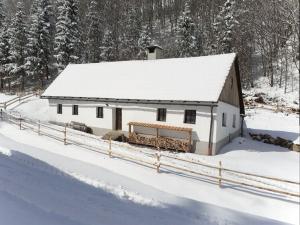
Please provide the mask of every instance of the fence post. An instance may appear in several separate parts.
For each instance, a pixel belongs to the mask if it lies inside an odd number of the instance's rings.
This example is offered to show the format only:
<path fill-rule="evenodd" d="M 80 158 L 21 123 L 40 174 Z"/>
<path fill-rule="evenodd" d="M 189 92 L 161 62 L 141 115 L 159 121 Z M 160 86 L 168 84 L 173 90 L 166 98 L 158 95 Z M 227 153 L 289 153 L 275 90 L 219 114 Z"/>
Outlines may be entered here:
<path fill-rule="evenodd" d="M 110 158 L 112 158 L 112 154 L 111 141 L 111 136 L 109 136 L 109 148 L 108 153 Z"/>
<path fill-rule="evenodd" d="M 4 102 L 3 107 L 5 110 L 6 108 L 6 102 Z"/>
<path fill-rule="evenodd" d="M 38 120 L 38 135 L 40 135 L 40 120 Z"/>
<path fill-rule="evenodd" d="M 67 124 L 65 124 L 64 133 L 64 145 L 68 144 L 67 143 Z"/>
<path fill-rule="evenodd" d="M 2 121 L 3 119 L 3 113 L 2 109 L 0 109 L 0 113 L 1 117 L 0 117 Z"/>
<path fill-rule="evenodd" d="M 161 148 L 157 147 L 158 151 L 156 154 L 157 161 L 156 166 L 157 173 L 161 172 L 160 171 L 160 165 L 161 167 L 160 158 L 161 158 L 160 149 Z"/>
<path fill-rule="evenodd" d="M 219 161 L 219 187 L 221 187 L 222 175 L 221 173 L 222 169 L 222 163 L 223 162 Z"/>

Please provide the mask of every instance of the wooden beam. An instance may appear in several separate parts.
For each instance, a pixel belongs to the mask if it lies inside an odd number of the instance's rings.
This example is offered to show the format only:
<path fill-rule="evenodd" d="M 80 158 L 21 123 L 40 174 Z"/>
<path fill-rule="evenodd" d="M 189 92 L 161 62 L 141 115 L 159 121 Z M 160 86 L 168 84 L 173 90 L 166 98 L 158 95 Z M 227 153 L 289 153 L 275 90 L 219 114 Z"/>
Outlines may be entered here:
<path fill-rule="evenodd" d="M 169 125 L 155 124 L 139 122 L 129 122 L 128 125 L 131 124 L 129 125 L 135 126 L 139 126 L 149 128 L 156 128 L 170 130 L 186 132 L 192 131 L 192 128 L 182 127 L 171 126 Z"/>
<path fill-rule="evenodd" d="M 189 134 L 189 146 L 190 144 L 189 149 L 190 153 L 192 150 L 192 131 L 190 131 Z"/>
<path fill-rule="evenodd" d="M 156 147 L 160 147 L 158 145 L 159 131 L 159 128 L 156 128 Z"/>

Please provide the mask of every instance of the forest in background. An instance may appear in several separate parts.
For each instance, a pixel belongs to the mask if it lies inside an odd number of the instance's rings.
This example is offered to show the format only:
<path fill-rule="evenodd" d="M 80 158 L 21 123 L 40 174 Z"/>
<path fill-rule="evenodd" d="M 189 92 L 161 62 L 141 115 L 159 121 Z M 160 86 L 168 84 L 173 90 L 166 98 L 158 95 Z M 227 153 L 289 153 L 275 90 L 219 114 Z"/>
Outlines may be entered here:
<path fill-rule="evenodd" d="M 238 53 L 243 87 L 248 88 L 254 87 L 258 78 L 263 77 L 267 78 L 269 87 L 277 86 L 283 88 L 285 92 L 293 91 L 299 76 L 299 0 L 123 0 L 0 0 L 0 90 L 12 91 L 10 90 L 42 89 L 46 86 L 70 63 L 94 63 L 106 61 L 145 59 L 145 47 L 151 44 L 156 44 L 163 47 L 164 58 L 201 56 L 234 52 Z"/>

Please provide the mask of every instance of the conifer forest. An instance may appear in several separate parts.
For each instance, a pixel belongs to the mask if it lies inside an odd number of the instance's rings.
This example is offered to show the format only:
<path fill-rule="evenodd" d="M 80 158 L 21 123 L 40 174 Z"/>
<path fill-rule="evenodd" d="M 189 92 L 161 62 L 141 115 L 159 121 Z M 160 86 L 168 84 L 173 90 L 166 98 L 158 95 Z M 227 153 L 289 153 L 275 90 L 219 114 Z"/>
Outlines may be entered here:
<path fill-rule="evenodd" d="M 265 77 L 270 87 L 278 86 L 286 91 L 292 90 L 298 81 L 299 65 L 299 0 L 293 0 L 0 0 L 0 90 L 9 91 L 13 90 L 44 89 L 69 63 L 97 63 L 107 61 L 138 60 L 146 59 L 145 47 L 155 44 L 163 47 L 163 58 L 190 57 L 236 52 L 238 55 L 243 88 L 247 89 L 255 86 L 258 78 Z"/>

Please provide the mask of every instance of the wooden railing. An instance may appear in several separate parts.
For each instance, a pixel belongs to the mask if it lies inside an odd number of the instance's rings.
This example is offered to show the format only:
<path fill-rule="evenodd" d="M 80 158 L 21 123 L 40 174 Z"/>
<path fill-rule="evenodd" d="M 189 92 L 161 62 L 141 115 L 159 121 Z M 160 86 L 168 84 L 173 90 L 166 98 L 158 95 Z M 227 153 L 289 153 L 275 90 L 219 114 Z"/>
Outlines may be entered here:
<path fill-rule="evenodd" d="M 147 152 L 143 150 L 119 143 L 113 142 L 111 140 L 105 141 L 96 136 L 69 129 L 67 126 L 63 127 L 58 126 L 39 121 L 36 121 L 9 113 L 4 110 L 0 110 L 0 119 L 9 122 L 18 126 L 20 130 L 27 129 L 34 131 L 39 135 L 43 135 L 62 142 L 65 144 L 73 144 L 86 149 L 113 157 L 115 157 L 155 169 L 159 173 L 166 171 L 177 174 L 178 172 L 206 178 L 215 181 L 220 187 L 224 185 L 233 184 L 252 189 L 296 197 L 300 198 L 300 193 L 293 190 L 299 190 L 300 186 L 299 181 L 295 181 L 262 175 L 230 169 L 223 166 L 221 161 L 218 165 L 213 165 L 198 161 L 179 157 L 174 154 L 166 153 L 159 151 L 153 152 Z M 117 148 L 125 147 L 121 150 Z"/>
<path fill-rule="evenodd" d="M 0 108 L 1 108 L 5 109 L 13 104 L 18 103 L 20 103 L 25 100 L 34 96 L 38 96 L 40 94 L 37 92 L 35 93 L 31 93 L 19 96 L 16 97 L 5 102 L 0 103 Z"/>

